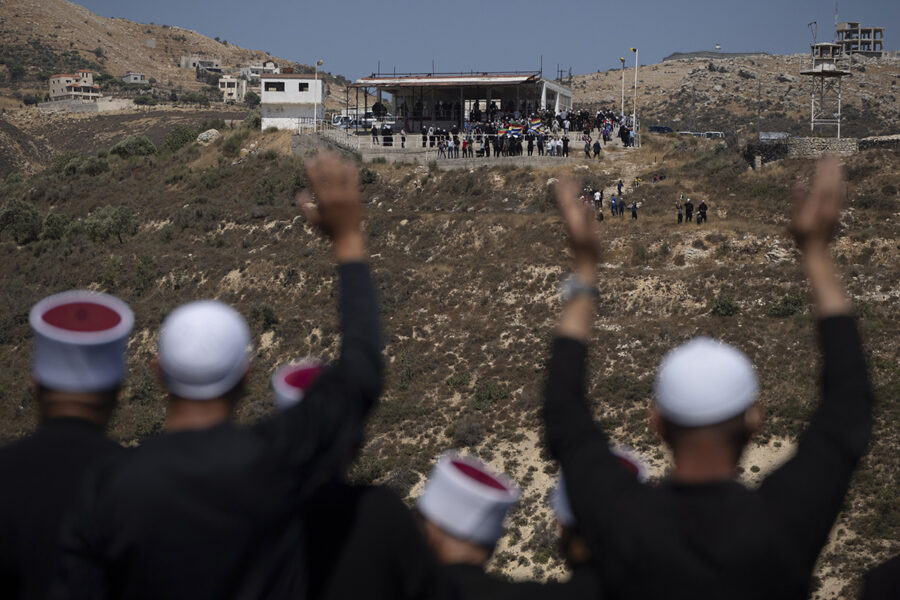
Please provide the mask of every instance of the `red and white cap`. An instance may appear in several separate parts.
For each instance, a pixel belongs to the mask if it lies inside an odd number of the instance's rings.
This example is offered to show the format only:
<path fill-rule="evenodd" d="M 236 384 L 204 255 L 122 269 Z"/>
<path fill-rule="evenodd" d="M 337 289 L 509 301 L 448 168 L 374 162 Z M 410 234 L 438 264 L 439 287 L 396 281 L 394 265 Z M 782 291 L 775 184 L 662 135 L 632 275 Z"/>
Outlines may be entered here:
<path fill-rule="evenodd" d="M 158 358 L 163 380 L 168 390 L 174 395 L 193 400 L 207 400 L 219 397 L 233 388 L 247 374 L 251 358 L 251 334 L 245 320 L 235 309 L 219 301 L 204 300 L 188 303 L 180 306 L 167 316 L 161 327 L 158 340 Z"/>
<path fill-rule="evenodd" d="M 565 479 L 561 472 L 556 485 L 551 491 L 550 503 L 558 521 L 568 527 L 575 527 L 576 521 L 565 487 Z M 625 470 L 634 476 L 637 481 L 643 483 L 647 481 L 649 474 L 646 465 L 633 449 L 623 446 L 611 447 L 611 452 Z"/>
<path fill-rule="evenodd" d="M 521 492 L 511 479 L 492 470 L 479 460 L 448 451 L 439 458 L 426 483 L 424 492 L 418 502 L 418 509 L 423 516 L 455 537 L 487 546 L 494 546 L 504 532 L 503 524 L 507 511 L 519 498 Z"/>
<path fill-rule="evenodd" d="M 134 325 L 134 316 L 127 304 L 111 295 L 83 290 L 75 290 L 52 295 L 38 302 L 30 311 L 29 321 L 34 333 L 32 373 L 37 383 L 50 389 L 77 393 L 105 391 L 117 387 L 125 377 L 127 369 L 127 339 Z"/>
<path fill-rule="evenodd" d="M 279 366 L 275 371 L 272 377 L 272 384 L 275 405 L 278 410 L 286 410 L 301 401 L 305 394 L 318 378 L 326 366 L 316 358 L 306 358 L 296 362 Z"/>

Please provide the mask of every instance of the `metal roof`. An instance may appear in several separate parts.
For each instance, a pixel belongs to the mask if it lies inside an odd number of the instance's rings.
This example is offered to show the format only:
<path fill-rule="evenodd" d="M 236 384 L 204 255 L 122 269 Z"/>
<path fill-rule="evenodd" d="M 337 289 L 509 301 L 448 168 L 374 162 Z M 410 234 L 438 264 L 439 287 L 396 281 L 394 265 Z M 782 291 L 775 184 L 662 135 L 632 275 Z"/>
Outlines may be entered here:
<path fill-rule="evenodd" d="M 536 82 L 541 79 L 540 72 L 528 72 L 494 73 L 484 72 L 480 73 L 454 73 L 383 75 L 373 75 L 356 80 L 351 87 L 391 87 L 395 88 L 404 87 L 449 87 L 495 85 L 517 85 Z"/>

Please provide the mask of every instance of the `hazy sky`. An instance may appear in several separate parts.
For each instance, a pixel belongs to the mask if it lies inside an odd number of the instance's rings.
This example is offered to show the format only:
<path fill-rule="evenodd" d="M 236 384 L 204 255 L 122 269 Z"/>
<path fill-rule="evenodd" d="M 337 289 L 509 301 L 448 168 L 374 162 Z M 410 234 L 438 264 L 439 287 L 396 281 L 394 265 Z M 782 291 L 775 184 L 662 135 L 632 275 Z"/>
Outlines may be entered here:
<path fill-rule="evenodd" d="M 574 0 L 441 0 L 321 0 L 314 2 L 303 0 L 76 0 L 80 4 L 101 15 L 149 23 L 176 25 L 253 49 L 264 50 L 283 58 L 309 64 L 320 58 L 325 60 L 324 70 L 354 78 L 376 71 L 380 59 L 382 72 L 431 71 L 433 58 L 436 71 L 489 71 L 538 69 L 542 54 L 545 74 L 553 75 L 557 64 L 577 74 L 618 67 L 620 55 L 633 64 L 629 46 L 639 47 L 641 64 L 655 63 L 673 51 L 711 50 L 719 42 L 725 52 L 762 51 L 773 53 L 807 52 L 811 37 L 807 24 L 816 19 L 819 24 L 819 42 L 833 37 L 834 2 L 825 0 L 635 0 L 618 2 Z M 839 9 L 839 20 L 886 27 L 886 50 L 900 49 L 900 0 L 842 0 Z"/>

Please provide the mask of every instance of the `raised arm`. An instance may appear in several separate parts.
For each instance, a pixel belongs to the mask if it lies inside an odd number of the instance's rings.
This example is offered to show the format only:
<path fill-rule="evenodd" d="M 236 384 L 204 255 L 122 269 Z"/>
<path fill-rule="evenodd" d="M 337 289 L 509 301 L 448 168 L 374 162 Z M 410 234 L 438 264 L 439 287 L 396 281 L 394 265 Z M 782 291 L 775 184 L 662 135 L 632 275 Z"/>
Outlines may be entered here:
<path fill-rule="evenodd" d="M 284 449 L 291 464 L 298 469 L 311 468 L 325 478 L 334 474 L 360 441 L 365 418 L 374 405 L 381 391 L 383 367 L 381 353 L 382 345 L 375 289 L 366 261 L 368 257 L 362 226 L 362 211 L 358 172 L 355 166 L 328 152 L 307 163 L 307 175 L 313 194 L 305 192 L 298 195 L 298 204 L 309 222 L 317 226 L 332 243 L 337 264 L 340 289 L 340 324 L 342 339 L 339 360 L 327 368 L 299 404 L 259 426 L 260 430 Z"/>
<path fill-rule="evenodd" d="M 561 180 L 557 186 L 557 201 L 567 232 L 574 261 L 575 293 L 565 299 L 552 348 L 545 393 L 544 413 L 547 441 L 551 452 L 561 465 L 566 477 L 567 490 L 580 527 L 587 529 L 602 528 L 602 524 L 593 522 L 597 515 L 614 513 L 597 509 L 598 503 L 613 503 L 621 500 L 615 490 L 637 485 L 609 451 L 608 438 L 594 421 L 585 397 L 587 348 L 596 299 L 588 290 L 596 285 L 596 265 L 600 252 L 597 226 L 590 209 L 577 200 L 577 188 L 570 180 Z"/>
<path fill-rule="evenodd" d="M 794 195 L 794 212 L 791 229 L 802 255 L 801 265 L 809 280 L 814 313 L 817 319 L 823 357 L 820 404 L 798 446 L 797 454 L 763 483 L 759 492 L 768 497 L 775 513 L 780 515 L 786 528 L 808 544 L 812 558 L 824 542 L 847 491 L 852 470 L 865 452 L 871 430 L 871 413 L 873 400 L 860 338 L 852 314 L 852 307 L 839 280 L 828 246 L 838 221 L 845 191 L 841 167 L 836 159 L 826 159 L 819 162 L 811 191 L 797 188 Z"/>

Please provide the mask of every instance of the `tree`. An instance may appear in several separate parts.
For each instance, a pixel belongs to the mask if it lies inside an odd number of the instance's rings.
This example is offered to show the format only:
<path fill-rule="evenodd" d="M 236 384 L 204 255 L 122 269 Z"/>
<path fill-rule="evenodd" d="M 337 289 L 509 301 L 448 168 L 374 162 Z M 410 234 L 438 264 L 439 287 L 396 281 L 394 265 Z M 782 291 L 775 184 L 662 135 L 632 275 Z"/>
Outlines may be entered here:
<path fill-rule="evenodd" d="M 7 229 L 18 244 L 24 244 L 39 238 L 42 229 L 43 221 L 37 209 L 31 204 L 25 201 L 17 199 L 11 199 L 0 210 L 0 233 Z"/>
<path fill-rule="evenodd" d="M 245 95 L 244 101 L 247 106 L 252 107 L 257 107 L 260 103 L 260 99 L 259 95 L 252 91 L 248 91 Z"/>
<path fill-rule="evenodd" d="M 383 118 L 386 114 L 387 110 L 383 103 L 377 101 L 372 107 L 372 111 L 374 116 L 379 119 Z"/>

